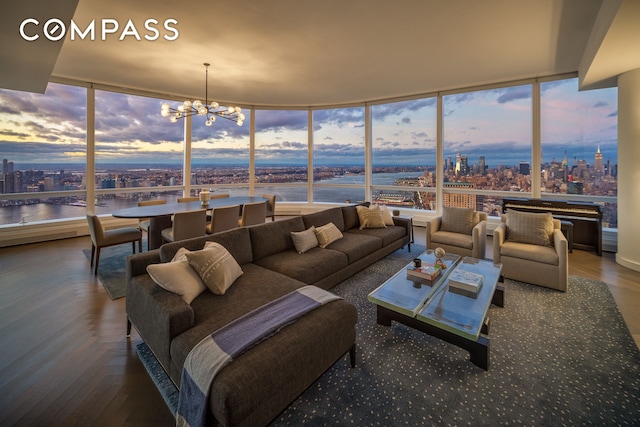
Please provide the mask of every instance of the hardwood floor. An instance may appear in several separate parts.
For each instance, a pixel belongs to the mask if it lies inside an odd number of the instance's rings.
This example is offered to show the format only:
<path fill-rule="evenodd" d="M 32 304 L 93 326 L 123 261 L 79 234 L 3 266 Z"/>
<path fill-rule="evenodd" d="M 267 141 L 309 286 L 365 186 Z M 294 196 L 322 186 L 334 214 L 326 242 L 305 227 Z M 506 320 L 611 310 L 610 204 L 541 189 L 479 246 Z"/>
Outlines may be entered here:
<path fill-rule="evenodd" d="M 174 420 L 137 356 L 135 346 L 141 341 L 134 330 L 130 339 L 125 338 L 125 299 L 111 301 L 100 283 L 94 278 L 82 249 L 90 248 L 89 237 L 79 238 L 5 248 L 0 248 L 0 419 L 0 425 L 73 426 L 77 425 L 122 426 L 171 426 Z M 606 253 L 602 258 L 590 252 L 574 251 L 570 256 L 570 274 L 588 277 L 609 283 L 611 291 L 636 341 L 640 344 L 640 273 L 622 267 L 615 263 L 614 254 Z M 424 229 L 416 226 L 416 243 L 424 245 Z"/>

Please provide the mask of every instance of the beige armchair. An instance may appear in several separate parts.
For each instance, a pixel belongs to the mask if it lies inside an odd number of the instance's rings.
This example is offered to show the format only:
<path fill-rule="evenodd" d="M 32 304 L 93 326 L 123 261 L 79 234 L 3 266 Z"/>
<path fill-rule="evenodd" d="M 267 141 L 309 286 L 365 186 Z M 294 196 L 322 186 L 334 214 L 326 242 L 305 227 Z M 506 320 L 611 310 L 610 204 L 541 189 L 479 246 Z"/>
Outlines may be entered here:
<path fill-rule="evenodd" d="M 493 262 L 503 264 L 503 277 L 515 280 L 563 291 L 567 291 L 568 275 L 568 246 L 567 241 L 560 228 L 560 221 L 552 218 L 550 214 L 521 212 L 509 210 L 507 214 L 502 216 L 501 223 L 493 232 Z"/>
<path fill-rule="evenodd" d="M 444 207 L 442 215 L 427 221 L 426 226 L 426 245 L 427 249 L 434 249 L 441 246 L 446 252 L 453 253 L 462 256 L 468 256 L 479 259 L 484 259 L 486 252 L 486 232 L 487 214 L 483 212 L 478 212 L 468 208 Z"/>

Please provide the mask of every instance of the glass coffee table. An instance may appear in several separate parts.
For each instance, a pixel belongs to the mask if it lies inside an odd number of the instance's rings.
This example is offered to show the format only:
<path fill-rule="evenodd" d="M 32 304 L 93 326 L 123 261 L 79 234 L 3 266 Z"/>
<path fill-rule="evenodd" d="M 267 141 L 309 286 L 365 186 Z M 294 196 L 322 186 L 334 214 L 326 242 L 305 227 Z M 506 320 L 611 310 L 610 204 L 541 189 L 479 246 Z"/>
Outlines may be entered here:
<path fill-rule="evenodd" d="M 489 321 L 487 314 L 491 303 L 501 307 L 504 305 L 504 288 L 500 282 L 502 266 L 491 261 L 477 259 L 450 254 L 446 254 L 443 260 L 447 266 L 431 285 L 407 278 L 406 269 L 409 264 L 368 295 L 369 300 L 377 305 L 377 323 L 389 327 L 393 320 L 448 342 L 466 350 L 470 353 L 471 362 L 484 369 L 489 370 Z M 449 276 L 455 269 L 459 269 L 483 275 L 483 283 L 476 296 L 470 297 L 450 290 Z M 433 251 L 428 250 L 419 257 L 424 263 L 434 263 L 436 259 Z"/>

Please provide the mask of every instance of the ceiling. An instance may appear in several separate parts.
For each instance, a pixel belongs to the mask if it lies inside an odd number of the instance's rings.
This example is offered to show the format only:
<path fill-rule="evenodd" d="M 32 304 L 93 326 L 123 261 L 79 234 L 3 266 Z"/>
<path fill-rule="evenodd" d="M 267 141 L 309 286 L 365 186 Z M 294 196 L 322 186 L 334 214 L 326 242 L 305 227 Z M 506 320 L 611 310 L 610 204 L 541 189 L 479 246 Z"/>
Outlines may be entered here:
<path fill-rule="evenodd" d="M 595 86 L 611 78 L 610 71 L 595 73 L 601 46 L 610 43 L 620 49 L 618 42 L 607 38 L 622 3 L 640 3 L 635 0 L 406 0 L 283 0 L 234 2 L 212 0 L 177 3 L 153 0 L 32 0 L 3 5 L 0 26 L 0 87 L 43 92 L 49 77 L 58 80 L 68 79 L 171 96 L 203 98 L 205 83 L 204 62 L 209 62 L 209 97 L 219 101 L 247 106 L 326 106 L 382 99 L 578 71 L 591 79 L 586 83 Z M 17 30 L 23 19 L 38 11 L 41 25 L 26 27 L 32 33 L 42 32 L 43 23 L 50 17 L 73 21 L 82 31 L 95 19 L 95 40 L 69 40 L 69 30 L 65 42 L 50 42 L 42 36 L 32 43 L 21 39 Z M 103 19 L 116 19 L 121 28 L 101 41 L 100 26 Z M 146 41 L 145 19 L 158 19 L 159 39 Z M 174 34 L 162 28 L 165 19 L 175 19 L 179 37 L 173 42 L 162 38 Z M 625 65 L 640 68 L 640 56 L 636 48 L 624 54 L 630 63 Z M 130 19 L 142 39 L 130 35 L 118 40 Z M 600 10 L 603 3 L 609 13 L 602 18 Z"/>

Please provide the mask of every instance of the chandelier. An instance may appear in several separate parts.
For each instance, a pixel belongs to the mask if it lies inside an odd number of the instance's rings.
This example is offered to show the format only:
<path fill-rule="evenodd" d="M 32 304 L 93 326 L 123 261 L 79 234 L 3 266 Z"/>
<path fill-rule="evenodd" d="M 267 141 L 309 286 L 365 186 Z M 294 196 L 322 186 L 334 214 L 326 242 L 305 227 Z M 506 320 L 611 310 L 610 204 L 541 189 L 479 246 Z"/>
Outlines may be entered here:
<path fill-rule="evenodd" d="M 161 107 L 161 115 L 164 117 L 169 117 L 170 122 L 174 123 L 183 118 L 195 115 L 206 116 L 206 126 L 211 126 L 218 116 L 219 117 L 233 121 L 239 126 L 242 126 L 246 116 L 241 112 L 241 108 L 236 106 L 222 107 L 217 102 L 213 101 L 209 104 L 208 95 L 208 73 L 209 63 L 204 63 L 206 76 L 205 89 L 205 102 L 203 103 L 199 100 L 191 101 L 187 100 L 176 108 L 171 108 L 169 104 L 164 102 Z"/>

